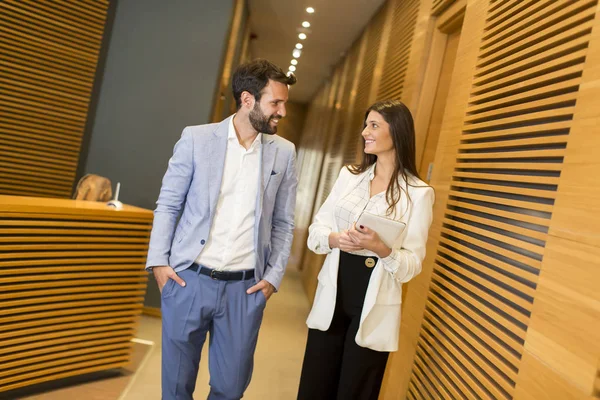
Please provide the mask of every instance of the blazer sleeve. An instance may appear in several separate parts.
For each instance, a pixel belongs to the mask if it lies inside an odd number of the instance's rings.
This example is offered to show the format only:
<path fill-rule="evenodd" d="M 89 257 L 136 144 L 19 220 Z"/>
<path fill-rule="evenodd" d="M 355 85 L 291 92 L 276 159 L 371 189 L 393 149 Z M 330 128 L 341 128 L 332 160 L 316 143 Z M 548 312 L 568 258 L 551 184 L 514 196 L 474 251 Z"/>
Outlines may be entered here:
<path fill-rule="evenodd" d="M 193 160 L 193 136 L 186 127 L 180 139 L 175 145 L 173 155 L 169 161 L 167 170 L 164 176 L 155 211 L 146 266 L 147 271 L 154 266 L 168 266 L 172 240 L 177 220 L 183 207 L 192 179 L 194 171 Z"/>
<path fill-rule="evenodd" d="M 320 208 L 309 228 L 309 234 L 307 244 L 310 250 L 317 254 L 327 254 L 331 252 L 329 245 L 329 235 L 335 230 L 334 209 L 336 203 L 338 202 L 347 183 L 350 172 L 345 165 L 341 170 L 333 187 L 327 198 Z"/>
<path fill-rule="evenodd" d="M 295 147 L 292 145 L 286 170 L 277 192 L 273 214 L 271 236 L 271 253 L 265 267 L 265 273 L 263 279 L 272 284 L 276 290 L 278 290 L 285 272 L 292 245 L 294 225 L 294 217 L 296 198 L 296 192 L 298 181 L 296 169 L 296 158 Z"/>
<path fill-rule="evenodd" d="M 433 218 L 434 190 L 430 187 L 425 187 L 422 191 L 422 195 L 414 199 L 412 206 L 411 214 L 407 224 L 407 232 L 401 246 L 394 246 L 391 254 L 387 257 L 381 259 L 384 269 L 391 274 L 393 279 L 404 283 L 409 281 L 421 272 L 422 266 L 422 262 L 425 257 L 429 229 Z"/>

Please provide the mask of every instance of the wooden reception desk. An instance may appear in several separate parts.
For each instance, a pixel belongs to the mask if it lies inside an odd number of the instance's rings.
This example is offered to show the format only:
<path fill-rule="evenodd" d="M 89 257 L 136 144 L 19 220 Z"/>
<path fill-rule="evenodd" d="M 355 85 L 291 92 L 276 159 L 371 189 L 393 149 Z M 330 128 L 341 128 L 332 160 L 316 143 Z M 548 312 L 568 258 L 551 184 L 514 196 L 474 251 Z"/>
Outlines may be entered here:
<path fill-rule="evenodd" d="M 132 349 L 131 342 L 142 310 L 147 281 L 144 266 L 153 216 L 151 211 L 126 205 L 120 212 L 109 208 L 103 203 L 69 200 L 6 196 L 0 196 L 0 398 L 2 392 L 35 384 L 123 366 L 129 362 Z"/>

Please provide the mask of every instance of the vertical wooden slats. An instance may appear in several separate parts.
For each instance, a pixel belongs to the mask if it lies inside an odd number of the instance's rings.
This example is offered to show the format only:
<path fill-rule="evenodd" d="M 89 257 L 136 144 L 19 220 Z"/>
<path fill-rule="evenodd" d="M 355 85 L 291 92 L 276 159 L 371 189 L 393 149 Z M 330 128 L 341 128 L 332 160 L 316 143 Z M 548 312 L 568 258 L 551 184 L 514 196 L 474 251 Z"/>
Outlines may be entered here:
<path fill-rule="evenodd" d="M 379 9 L 363 33 L 364 47 L 360 60 L 361 65 L 357 79 L 357 84 L 355 90 L 355 96 L 352 113 L 349 123 L 348 129 L 353 132 L 347 137 L 347 143 L 344 149 L 342 160 L 343 165 L 355 163 L 362 150 L 358 148 L 362 141 L 360 135 L 363 127 L 364 117 L 364 113 L 370 105 L 372 88 L 374 81 L 374 74 L 376 69 L 384 33 L 387 14 L 392 2 L 388 1 Z"/>
<path fill-rule="evenodd" d="M 3 56 L 0 62 L 0 121 L 0 168 L 0 187 L 0 194 L 7 194 L 46 197 L 70 197 L 79 157 L 79 150 L 87 116 L 108 9 L 108 1 L 44 2 L 7 0 L 0 2 L 0 50 Z M 54 187 L 44 184 L 44 180 L 31 173 L 33 165 L 51 172 L 52 177 L 64 183 Z"/>
<path fill-rule="evenodd" d="M 382 79 L 377 96 L 378 100 L 394 99 L 399 100 L 402 96 L 406 74 L 416 21 L 419 9 L 419 1 L 407 0 L 394 2 L 394 5 L 391 30 L 387 48 L 385 49 L 386 57 L 384 64 Z"/>
<path fill-rule="evenodd" d="M 436 16 L 441 14 L 453 4 L 457 0 L 433 0 L 432 3 L 431 15 Z"/>

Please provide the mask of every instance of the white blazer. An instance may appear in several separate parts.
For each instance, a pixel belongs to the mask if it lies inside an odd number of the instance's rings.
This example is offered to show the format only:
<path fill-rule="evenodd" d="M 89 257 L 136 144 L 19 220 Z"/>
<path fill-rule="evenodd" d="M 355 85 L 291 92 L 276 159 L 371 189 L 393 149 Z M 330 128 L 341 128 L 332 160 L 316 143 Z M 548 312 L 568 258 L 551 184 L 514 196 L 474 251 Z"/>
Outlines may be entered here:
<path fill-rule="evenodd" d="M 392 352 L 397 350 L 401 317 L 402 283 L 407 282 L 421 272 L 421 263 L 425 256 L 428 233 L 432 220 L 432 209 L 434 201 L 434 191 L 430 186 L 413 176 L 409 176 L 409 185 L 401 178 L 400 186 L 410 194 L 410 204 L 404 191 L 396 207 L 396 218 L 406 223 L 406 228 L 394 244 L 394 249 L 400 249 L 401 261 L 400 266 L 395 270 L 386 270 L 383 262 L 378 261 L 371 275 L 364 302 L 358 331 L 355 340 L 358 345 L 378 351 Z M 329 329 L 334 313 L 337 290 L 337 280 L 340 252 L 339 248 L 329 249 L 318 248 L 318 238 L 338 230 L 334 215 L 334 210 L 338 202 L 355 188 L 360 182 L 364 175 L 369 173 L 370 169 L 359 175 L 353 175 L 345 166 L 341 171 L 328 197 L 317 213 L 312 224 L 309 228 L 308 247 L 315 253 L 328 254 L 318 276 L 318 284 L 315 298 L 307 322 L 309 328 L 325 331 Z"/>

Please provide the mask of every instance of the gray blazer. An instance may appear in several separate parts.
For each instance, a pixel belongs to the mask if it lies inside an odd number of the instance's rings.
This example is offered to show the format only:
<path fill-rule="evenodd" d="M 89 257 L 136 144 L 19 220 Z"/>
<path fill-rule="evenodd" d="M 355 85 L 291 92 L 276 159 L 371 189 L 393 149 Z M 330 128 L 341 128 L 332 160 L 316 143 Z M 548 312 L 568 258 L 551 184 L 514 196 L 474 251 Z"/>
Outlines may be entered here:
<path fill-rule="evenodd" d="M 206 244 L 218 200 L 224 167 L 230 117 L 219 123 L 186 127 L 176 145 L 163 181 L 155 212 L 146 267 L 169 265 L 177 272 L 184 270 L 191 266 Z M 259 181 L 254 234 L 256 255 L 255 274 L 258 280 L 265 279 L 278 289 L 285 271 L 292 243 L 297 181 L 295 161 L 295 148 L 292 143 L 278 136 L 262 134 L 261 167 L 256 176 Z"/>

